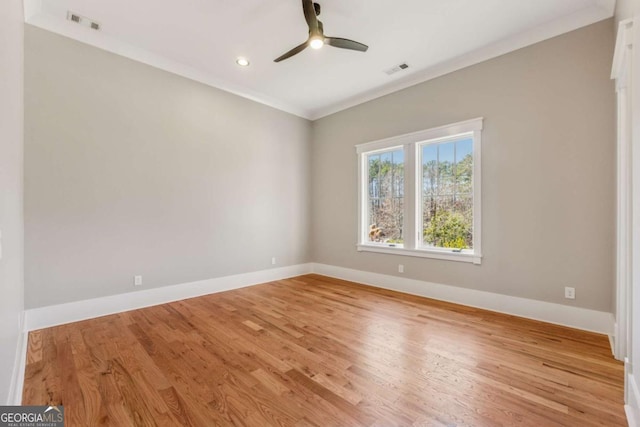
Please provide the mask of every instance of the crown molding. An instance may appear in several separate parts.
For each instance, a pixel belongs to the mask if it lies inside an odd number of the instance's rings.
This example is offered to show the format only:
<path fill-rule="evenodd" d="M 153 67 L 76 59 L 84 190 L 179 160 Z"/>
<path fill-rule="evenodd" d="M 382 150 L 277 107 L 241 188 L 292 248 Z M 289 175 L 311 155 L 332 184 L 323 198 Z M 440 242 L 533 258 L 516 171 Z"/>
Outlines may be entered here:
<path fill-rule="evenodd" d="M 42 0 L 24 0 L 25 23 L 56 33 L 113 53 L 239 96 L 294 115 L 313 121 L 375 99 L 505 54 L 614 16 L 615 0 L 597 0 L 596 4 L 573 14 L 552 21 L 540 26 L 428 68 L 416 72 L 404 78 L 330 105 L 311 110 L 300 107 L 215 77 L 210 74 L 123 42 L 102 33 L 93 32 L 42 12 Z"/>
<path fill-rule="evenodd" d="M 578 29 L 612 17 L 614 12 L 615 0 L 599 0 L 598 5 L 584 9 L 581 11 L 555 20 L 531 30 L 497 42 L 426 69 L 416 72 L 412 75 L 367 92 L 358 95 L 327 107 L 321 108 L 311 111 L 310 120 L 316 120 L 381 97 L 471 66 L 549 39 Z"/>

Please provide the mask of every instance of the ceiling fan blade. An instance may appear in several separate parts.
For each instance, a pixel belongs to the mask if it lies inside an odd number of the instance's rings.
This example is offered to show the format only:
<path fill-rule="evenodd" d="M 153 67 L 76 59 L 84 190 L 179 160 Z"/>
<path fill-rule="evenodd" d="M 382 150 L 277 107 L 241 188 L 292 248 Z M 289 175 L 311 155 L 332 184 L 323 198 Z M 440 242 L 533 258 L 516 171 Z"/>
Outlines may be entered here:
<path fill-rule="evenodd" d="M 324 40 L 325 44 L 332 45 L 330 46 L 346 49 L 354 50 L 364 52 L 368 51 L 368 46 L 358 42 L 351 40 L 342 38 L 330 37 L 325 37 Z"/>
<path fill-rule="evenodd" d="M 318 22 L 313 0 L 302 0 L 302 4 L 305 18 L 309 28 L 309 33 L 316 33 L 318 29 Z"/>
<path fill-rule="evenodd" d="M 289 58 L 299 53 L 303 50 L 308 46 L 308 42 L 304 42 L 304 43 L 292 49 L 286 53 L 274 60 L 274 62 L 279 62 Z"/>
<path fill-rule="evenodd" d="M 292 49 L 274 60 L 277 63 L 289 58 L 299 53 L 307 47 L 310 46 L 317 49 L 325 44 L 339 48 L 365 52 L 368 50 L 368 46 L 352 40 L 334 37 L 324 37 L 324 31 L 323 24 L 318 18 L 321 12 L 321 8 L 319 3 L 314 3 L 314 0 L 302 0 L 302 4 L 304 16 L 309 29 L 309 36 L 306 42 Z"/>

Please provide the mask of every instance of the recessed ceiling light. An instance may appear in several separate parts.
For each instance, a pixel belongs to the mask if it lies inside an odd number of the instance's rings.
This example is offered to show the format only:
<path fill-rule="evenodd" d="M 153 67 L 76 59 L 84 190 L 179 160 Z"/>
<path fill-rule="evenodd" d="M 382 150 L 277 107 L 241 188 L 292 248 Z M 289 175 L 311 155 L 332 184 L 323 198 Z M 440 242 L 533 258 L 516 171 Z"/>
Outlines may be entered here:
<path fill-rule="evenodd" d="M 249 63 L 248 59 L 247 59 L 243 57 L 239 57 L 236 59 L 236 63 L 240 66 L 245 67 L 249 66 L 250 63 Z"/>

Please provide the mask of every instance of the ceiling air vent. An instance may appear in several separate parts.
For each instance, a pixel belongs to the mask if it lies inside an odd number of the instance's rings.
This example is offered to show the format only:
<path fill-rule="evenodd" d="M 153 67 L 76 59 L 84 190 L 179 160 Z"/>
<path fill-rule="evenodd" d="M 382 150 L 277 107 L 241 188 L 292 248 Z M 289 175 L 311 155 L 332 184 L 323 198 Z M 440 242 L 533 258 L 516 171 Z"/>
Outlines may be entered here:
<path fill-rule="evenodd" d="M 88 18 L 73 12 L 69 11 L 67 13 L 67 20 L 72 22 L 77 23 L 94 30 L 98 30 L 101 28 L 99 23 Z"/>
<path fill-rule="evenodd" d="M 396 73 L 400 71 L 406 70 L 410 66 L 406 63 L 401 63 L 387 70 L 385 70 L 385 72 L 387 75 L 391 75 Z"/>

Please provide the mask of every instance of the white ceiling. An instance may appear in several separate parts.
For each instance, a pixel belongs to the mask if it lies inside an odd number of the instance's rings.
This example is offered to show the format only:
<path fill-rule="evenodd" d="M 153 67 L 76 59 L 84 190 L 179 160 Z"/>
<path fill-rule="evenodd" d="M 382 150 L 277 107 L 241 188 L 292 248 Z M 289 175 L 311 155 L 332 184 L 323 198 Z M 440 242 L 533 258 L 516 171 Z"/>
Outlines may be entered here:
<path fill-rule="evenodd" d="M 616 0 L 319 0 L 326 35 L 354 39 L 370 46 L 366 54 L 326 46 L 318 51 L 308 49 L 294 57 L 276 64 L 273 59 L 306 40 L 307 29 L 299 0 L 25 0 L 25 21 L 31 24 L 192 79 L 208 84 L 309 119 L 315 119 L 411 85 L 572 30 L 612 16 Z M 101 23 L 99 32 L 66 20 L 68 10 Z M 388 76 L 384 71 L 403 62 L 409 63 L 410 69 Z M 237 56 L 248 57 L 251 66 L 243 69 L 234 63 Z"/>

